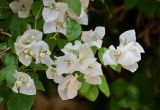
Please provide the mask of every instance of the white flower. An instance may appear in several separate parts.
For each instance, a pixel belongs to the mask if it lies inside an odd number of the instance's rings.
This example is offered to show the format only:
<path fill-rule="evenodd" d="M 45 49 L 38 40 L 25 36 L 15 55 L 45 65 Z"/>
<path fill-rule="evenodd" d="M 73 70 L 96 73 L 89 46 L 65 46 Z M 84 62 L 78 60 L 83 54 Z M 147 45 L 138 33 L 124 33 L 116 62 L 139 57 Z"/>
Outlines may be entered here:
<path fill-rule="evenodd" d="M 87 31 L 83 31 L 82 34 L 81 38 L 83 42 L 87 43 L 91 46 L 96 46 L 97 48 L 101 48 L 102 44 L 102 40 L 105 34 L 105 29 L 106 28 L 102 27 L 98 26 L 100 27 L 96 27 L 94 31 L 93 30 Z"/>
<path fill-rule="evenodd" d="M 100 75 L 104 75 L 103 74 L 101 67 L 101 64 L 98 63 L 95 58 L 94 58 L 87 60 L 86 64 L 87 62 L 88 64 L 83 65 L 86 66 L 87 66 L 87 69 L 84 73 L 83 71 L 84 75 L 85 73 L 84 78 L 87 80 L 85 81 L 91 84 L 101 84 L 102 83 L 101 80 Z"/>
<path fill-rule="evenodd" d="M 28 74 L 21 72 L 16 72 L 14 75 L 14 79 L 15 77 L 16 81 L 12 89 L 15 93 L 20 93 L 28 95 L 35 95 L 36 93 L 36 89 L 33 79 L 31 79 L 31 78 Z"/>
<path fill-rule="evenodd" d="M 9 6 L 12 10 L 14 13 L 18 13 L 18 16 L 21 18 L 26 18 L 30 15 L 30 11 L 32 7 L 33 1 L 34 0 L 17 0 L 19 1 L 14 1 L 9 4 Z"/>
<path fill-rule="evenodd" d="M 133 41 L 136 42 L 136 35 L 135 30 L 129 30 L 127 31 L 126 31 L 120 35 L 119 39 L 120 41 L 120 45 L 124 45 L 128 44 L 128 43 Z"/>
<path fill-rule="evenodd" d="M 77 76 L 69 75 L 65 77 L 62 81 L 62 82 L 59 83 L 58 88 L 58 92 L 62 100 L 65 100 L 72 99 L 77 96 L 78 92 L 77 92 L 80 88 L 81 87 L 81 83 L 77 80 Z"/>
<path fill-rule="evenodd" d="M 15 47 L 17 54 L 22 50 L 22 49 L 31 47 L 35 42 L 42 40 L 42 34 L 43 36 L 42 32 L 39 31 L 34 29 L 28 29 L 30 30 L 25 31 L 23 35 L 18 37 L 15 43 Z"/>
<path fill-rule="evenodd" d="M 57 72 L 60 74 L 68 73 L 72 73 L 76 70 L 76 66 L 77 62 L 78 61 L 76 56 L 72 54 L 66 54 L 68 55 L 61 56 L 56 58 L 55 65 L 56 63 Z"/>
<path fill-rule="evenodd" d="M 14 45 L 15 45 L 15 47 L 16 53 L 19 58 L 19 61 L 26 66 L 29 66 L 31 64 L 32 58 L 33 57 L 35 57 L 34 52 L 35 47 L 35 43 L 41 40 L 42 40 L 42 32 L 38 31 L 39 30 L 29 29 L 31 30 L 27 30 L 26 33 L 25 31 L 23 35 L 18 37 Z"/>
<path fill-rule="evenodd" d="M 77 53 L 81 45 L 82 45 L 80 41 L 77 40 L 77 42 L 76 40 L 74 46 L 72 43 L 68 43 L 64 46 L 64 50 L 63 48 L 62 51 L 64 54 L 73 54 L 77 55 L 79 53 Z"/>
<path fill-rule="evenodd" d="M 57 73 L 57 68 L 55 68 L 51 66 L 49 66 L 46 72 L 47 78 L 49 79 L 53 79 L 56 83 L 60 83 L 63 79 L 63 76 L 61 75 L 59 75 L 58 71 Z"/>
<path fill-rule="evenodd" d="M 135 31 L 131 30 L 132 31 L 128 31 L 122 34 L 121 33 L 120 40 L 120 46 L 116 47 L 118 48 L 116 50 L 115 47 L 111 45 L 107 51 L 105 53 L 103 57 L 104 59 L 104 64 L 107 65 L 115 65 L 119 64 L 124 68 L 132 72 L 135 72 L 137 70 L 138 66 L 137 61 L 138 63 L 141 59 L 141 53 L 144 53 L 144 50 L 140 44 L 136 42 Z"/>
<path fill-rule="evenodd" d="M 52 59 L 50 58 L 51 52 L 49 49 L 48 44 L 46 42 L 42 41 L 38 41 L 35 46 L 35 51 L 34 49 L 35 53 L 35 57 L 36 61 L 35 63 L 40 64 L 38 63 L 44 64 L 48 66 L 55 64 L 54 63 Z"/>
<path fill-rule="evenodd" d="M 67 26 L 66 19 L 66 14 L 67 8 L 68 8 L 66 3 L 58 2 L 56 4 L 54 0 L 43 0 L 45 8 L 44 6 L 44 8 L 42 14 L 45 22 L 44 24 L 44 28 L 43 26 L 44 33 L 48 33 L 57 32 L 64 33 L 62 34 L 66 35 L 66 24 Z"/>

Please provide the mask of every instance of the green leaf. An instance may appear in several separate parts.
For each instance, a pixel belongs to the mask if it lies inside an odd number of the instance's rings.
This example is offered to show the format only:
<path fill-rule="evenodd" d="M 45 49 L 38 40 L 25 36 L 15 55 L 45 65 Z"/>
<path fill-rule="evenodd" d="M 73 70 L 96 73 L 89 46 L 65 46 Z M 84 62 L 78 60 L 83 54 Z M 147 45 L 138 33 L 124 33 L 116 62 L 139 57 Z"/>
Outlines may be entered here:
<path fill-rule="evenodd" d="M 124 8 L 127 9 L 131 9 L 135 7 L 136 7 L 136 6 L 138 2 L 138 0 L 124 0 Z"/>
<path fill-rule="evenodd" d="M 81 12 L 81 5 L 80 0 L 66 0 L 69 8 L 78 16 L 80 16 Z"/>
<path fill-rule="evenodd" d="M 81 25 L 79 24 L 75 21 L 71 20 L 72 21 L 68 21 L 67 24 L 67 37 L 69 41 L 71 41 L 75 40 L 80 36 L 82 29 L 81 30 Z M 77 1 L 78 0 L 76 0 L 76 1 Z"/>
<path fill-rule="evenodd" d="M 82 85 L 79 91 L 80 91 L 81 94 L 86 94 L 88 91 L 90 87 L 90 84 L 86 82 L 82 82 Z"/>
<path fill-rule="evenodd" d="M 93 102 L 94 101 L 97 99 L 99 93 L 98 88 L 96 85 L 90 85 L 90 86 L 87 92 L 83 93 L 80 93 L 89 100 Z M 80 92 L 81 92 L 81 91 L 80 90 Z"/>
<path fill-rule="evenodd" d="M 0 49 L 1 51 L 7 49 L 8 46 L 6 42 L 2 42 L 4 43 L 0 43 Z"/>
<path fill-rule="evenodd" d="M 10 88 L 12 88 L 15 82 L 15 80 L 13 76 L 14 73 L 15 75 L 16 66 L 12 65 L 10 65 L 4 68 L 0 71 L 0 81 L 1 83 L 4 79 L 5 80 L 7 81 L 7 86 Z"/>
<path fill-rule="evenodd" d="M 41 0 L 39 1 L 35 1 L 32 6 L 32 13 L 36 20 L 40 18 L 42 16 L 41 12 L 42 13 L 43 6 L 43 2 Z"/>
<path fill-rule="evenodd" d="M 117 65 L 109 65 L 112 69 L 120 73 L 121 71 L 121 65 L 119 64 Z"/>
<path fill-rule="evenodd" d="M 30 66 L 30 68 L 32 68 L 34 70 L 46 70 L 47 68 L 48 67 L 42 64 L 35 64 L 33 61 Z"/>
<path fill-rule="evenodd" d="M 105 47 L 101 48 L 100 47 L 98 54 L 98 56 L 102 64 L 104 64 L 103 57 L 104 54 L 107 50 L 107 48 L 103 48 Z"/>
<path fill-rule="evenodd" d="M 29 96 L 21 94 L 12 93 L 10 96 L 7 104 L 8 110 L 30 110 L 35 98 L 35 96 Z"/>
<path fill-rule="evenodd" d="M 93 46 L 91 47 L 94 54 L 95 55 L 97 51 L 98 48 L 95 46 Z"/>
<path fill-rule="evenodd" d="M 4 57 L 3 58 L 3 63 L 6 65 L 16 65 L 18 61 L 16 56 L 13 54 L 6 53 Z"/>
<path fill-rule="evenodd" d="M 23 34 L 23 33 L 26 29 L 27 28 L 27 24 L 26 20 L 18 18 L 16 15 L 14 15 L 10 24 L 9 28 L 11 32 L 12 36 L 12 37 L 16 38 L 20 35 Z M 15 27 L 16 25 L 16 29 Z"/>
<path fill-rule="evenodd" d="M 69 42 L 65 39 L 58 39 L 58 48 L 60 49 L 64 48 L 64 46 Z"/>
<path fill-rule="evenodd" d="M 102 76 L 101 77 L 102 84 L 97 86 L 99 87 L 99 88 L 101 92 L 105 94 L 106 97 L 109 97 L 110 96 L 110 92 L 108 84 L 106 79 L 104 75 Z"/>

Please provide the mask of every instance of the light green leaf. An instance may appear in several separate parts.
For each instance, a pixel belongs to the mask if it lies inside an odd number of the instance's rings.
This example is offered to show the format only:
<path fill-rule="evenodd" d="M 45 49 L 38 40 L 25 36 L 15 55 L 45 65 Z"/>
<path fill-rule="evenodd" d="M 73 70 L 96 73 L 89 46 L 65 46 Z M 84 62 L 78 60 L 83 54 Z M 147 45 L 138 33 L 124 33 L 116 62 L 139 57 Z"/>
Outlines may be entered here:
<path fill-rule="evenodd" d="M 21 94 L 12 93 L 10 96 L 7 104 L 8 110 L 30 110 L 35 98 L 35 96 L 29 96 Z"/>
<path fill-rule="evenodd" d="M 104 75 L 102 76 L 101 77 L 102 84 L 98 86 L 101 92 L 104 93 L 105 96 L 108 97 L 110 96 L 110 92 L 108 84 L 106 79 Z"/>
<path fill-rule="evenodd" d="M 116 71 L 120 73 L 121 71 L 121 65 L 119 64 L 117 65 L 110 65 L 111 68 Z"/>
<path fill-rule="evenodd" d="M 103 48 L 105 47 L 101 48 L 100 47 L 98 54 L 98 56 L 102 64 L 104 64 L 103 57 L 104 54 L 107 50 L 107 48 Z"/>
<path fill-rule="evenodd" d="M 93 102 L 94 101 L 97 99 L 99 93 L 98 88 L 96 85 L 90 85 L 88 91 L 84 93 L 80 93 L 89 100 Z"/>
<path fill-rule="evenodd" d="M 69 41 L 71 41 L 75 40 L 80 36 L 82 29 L 81 30 L 81 25 L 79 24 L 75 21 L 71 20 L 72 21 L 68 21 L 67 26 L 67 37 Z"/>
<path fill-rule="evenodd" d="M 81 12 L 81 5 L 80 0 L 66 0 L 69 8 L 78 16 L 80 16 Z"/>
<path fill-rule="evenodd" d="M 86 82 L 82 82 L 82 85 L 79 91 L 80 91 L 81 94 L 86 94 L 88 91 L 90 87 L 90 84 Z"/>

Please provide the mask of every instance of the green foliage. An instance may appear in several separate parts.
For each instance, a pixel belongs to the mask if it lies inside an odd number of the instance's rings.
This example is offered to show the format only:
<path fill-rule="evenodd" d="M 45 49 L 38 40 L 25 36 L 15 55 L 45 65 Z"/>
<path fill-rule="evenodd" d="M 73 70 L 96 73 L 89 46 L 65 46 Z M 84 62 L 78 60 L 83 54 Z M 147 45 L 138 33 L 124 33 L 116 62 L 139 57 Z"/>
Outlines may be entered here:
<path fill-rule="evenodd" d="M 99 88 L 102 93 L 104 93 L 105 96 L 108 97 L 110 96 L 110 93 L 109 86 L 106 79 L 104 75 L 102 77 L 101 75 L 102 84 L 97 86 L 99 87 Z"/>
<path fill-rule="evenodd" d="M 71 20 L 72 21 L 68 21 L 67 26 L 67 37 L 69 41 L 72 41 L 77 39 L 80 35 L 82 30 L 80 24 L 75 21 Z"/>
<path fill-rule="evenodd" d="M 16 67 L 13 65 L 8 65 L 8 66 L 4 68 L 1 70 L 0 71 L 0 82 L 4 81 L 5 79 L 7 83 L 7 86 L 10 88 L 12 88 L 15 82 L 15 80 L 13 76 L 13 74 L 15 74 Z"/>
<path fill-rule="evenodd" d="M 41 12 L 42 13 L 43 6 L 43 2 L 41 1 L 35 1 L 32 6 L 32 14 L 36 20 L 40 18 L 42 16 Z"/>
<path fill-rule="evenodd" d="M 117 65 L 110 65 L 111 68 L 116 71 L 120 73 L 121 71 L 121 65 L 119 64 Z"/>
<path fill-rule="evenodd" d="M 80 16 L 81 12 L 81 5 L 80 0 L 66 0 L 67 3 L 69 8 L 77 15 Z"/>
<path fill-rule="evenodd" d="M 98 56 L 102 64 L 104 64 L 103 57 L 104 54 L 107 50 L 107 48 L 100 48 L 98 54 Z"/>
<path fill-rule="evenodd" d="M 6 53 L 3 58 L 3 63 L 6 65 L 15 65 L 19 62 L 18 61 L 17 57 L 13 54 Z"/>
<path fill-rule="evenodd" d="M 11 95 L 9 97 L 8 103 L 7 104 L 8 110 L 30 110 L 35 98 L 35 96 L 29 96 L 21 94 L 11 93 Z"/>
<path fill-rule="evenodd" d="M 98 88 L 96 85 L 89 85 L 91 86 L 85 85 L 83 89 L 83 85 L 82 88 L 82 90 L 80 90 L 80 93 L 86 98 L 91 101 L 95 101 L 97 98 L 99 93 Z"/>

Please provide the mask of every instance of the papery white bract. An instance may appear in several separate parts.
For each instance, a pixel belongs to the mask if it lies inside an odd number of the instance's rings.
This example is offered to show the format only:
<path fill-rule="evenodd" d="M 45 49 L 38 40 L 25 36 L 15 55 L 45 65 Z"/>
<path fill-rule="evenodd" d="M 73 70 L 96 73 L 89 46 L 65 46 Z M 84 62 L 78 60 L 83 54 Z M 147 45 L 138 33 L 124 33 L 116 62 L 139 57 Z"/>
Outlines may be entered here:
<path fill-rule="evenodd" d="M 23 35 L 18 37 L 15 43 L 14 43 L 17 56 L 19 57 L 19 61 L 26 66 L 29 66 L 31 64 L 32 58 L 33 56 L 34 58 L 34 55 L 35 43 L 41 40 L 42 40 L 42 32 L 38 31 L 39 30 L 29 29 L 31 30 L 27 30 L 26 33 L 25 31 Z"/>
<path fill-rule="evenodd" d="M 55 81 L 53 82 L 59 83 L 63 80 L 63 76 L 62 75 L 58 73 L 57 68 L 55 68 L 51 66 L 50 65 L 46 71 L 46 75 L 48 79 L 53 79 Z"/>
<path fill-rule="evenodd" d="M 129 30 L 131 31 L 127 31 L 122 34 L 121 33 L 120 40 L 120 44 L 117 48 L 117 50 L 114 46 L 110 46 L 108 50 L 105 53 L 103 57 L 104 59 L 104 64 L 107 65 L 115 65 L 119 64 L 124 68 L 132 72 L 135 72 L 137 70 L 138 66 L 137 61 L 138 63 L 141 59 L 141 53 L 144 53 L 144 50 L 140 44 L 136 42 L 135 31 L 133 30 Z"/>
<path fill-rule="evenodd" d="M 36 43 L 35 48 L 35 58 L 36 62 L 34 63 L 40 64 L 38 63 L 44 64 L 48 66 L 55 64 L 54 63 L 52 59 L 50 58 L 51 52 L 49 49 L 49 47 L 47 43 L 43 41 L 40 41 Z"/>
<path fill-rule="evenodd" d="M 31 79 L 31 78 L 28 74 L 21 72 L 16 72 L 14 75 L 14 79 L 15 77 L 16 81 L 12 89 L 12 91 L 14 91 L 16 93 L 21 93 L 27 95 L 35 95 L 36 93 L 36 89 L 33 79 Z"/>
<path fill-rule="evenodd" d="M 30 11 L 32 7 L 33 1 L 34 0 L 17 0 L 19 1 L 14 1 L 9 4 L 9 6 L 12 10 L 14 13 L 18 13 L 18 16 L 21 18 L 26 18 L 30 15 Z"/>
<path fill-rule="evenodd" d="M 93 30 L 87 31 L 83 31 L 82 34 L 81 38 L 83 42 L 87 43 L 91 46 L 96 46 L 97 48 L 101 48 L 102 44 L 102 40 L 105 34 L 105 29 L 106 28 L 102 27 L 98 26 L 100 27 L 96 27 L 94 31 Z"/>
<path fill-rule="evenodd" d="M 67 26 L 66 19 L 66 12 L 68 7 L 66 3 L 58 2 L 56 4 L 54 0 L 43 0 L 44 6 L 45 6 L 42 12 L 43 17 L 45 22 L 44 25 L 43 29 L 44 33 L 48 33 L 57 32 L 64 33 L 62 34 L 66 35 L 66 24 Z"/>
<path fill-rule="evenodd" d="M 78 81 L 76 76 L 75 76 L 71 74 L 67 76 L 62 80 L 63 81 L 59 83 L 58 88 L 58 92 L 62 100 L 65 100 L 72 99 L 77 96 L 78 92 L 78 90 L 79 90 L 81 86 L 81 82 Z"/>

